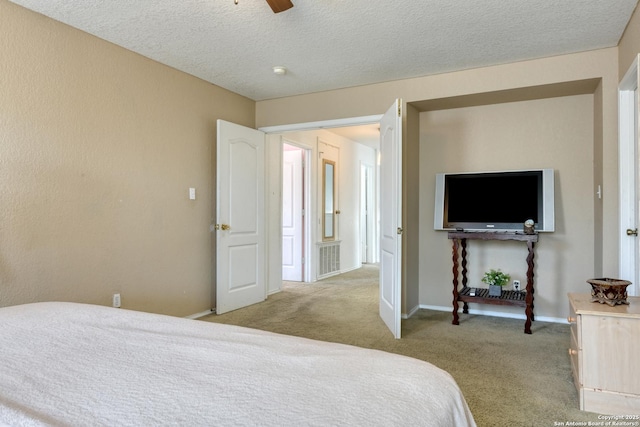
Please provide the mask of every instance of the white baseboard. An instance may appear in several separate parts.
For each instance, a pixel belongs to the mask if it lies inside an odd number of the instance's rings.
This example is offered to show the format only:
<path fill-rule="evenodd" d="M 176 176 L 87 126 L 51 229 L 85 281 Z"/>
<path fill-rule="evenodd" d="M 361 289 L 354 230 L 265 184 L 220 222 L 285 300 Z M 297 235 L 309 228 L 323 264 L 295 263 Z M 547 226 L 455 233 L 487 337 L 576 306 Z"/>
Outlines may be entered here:
<path fill-rule="evenodd" d="M 339 273 L 339 274 L 343 274 L 348 272 L 356 270 L 362 267 L 362 264 L 359 265 L 354 267 L 353 267 L 345 269 L 341 269 Z"/>
<path fill-rule="evenodd" d="M 185 316 L 185 318 L 192 319 L 197 319 L 211 314 L 215 314 L 215 309 L 211 309 L 205 311 L 187 316 Z"/>
<path fill-rule="evenodd" d="M 518 319 L 525 320 L 527 316 L 524 314 L 495 311 L 469 308 L 469 314 L 485 315 L 488 316 Z M 566 318 L 559 318 L 535 315 L 534 312 L 535 321 L 558 323 L 567 323 Z M 432 310 L 452 312 L 452 307 L 446 306 L 420 305 L 419 308 Z M 462 308 L 460 308 L 458 313 L 462 313 Z"/>
<path fill-rule="evenodd" d="M 490 316 L 526 320 L 526 315 L 524 314 L 502 312 L 498 312 L 489 310 L 473 309 L 469 308 L 469 314 L 473 314 Z M 430 310 L 451 312 L 453 308 L 446 306 L 420 305 L 410 310 L 408 314 L 402 314 L 402 319 L 407 319 L 414 315 L 419 309 L 426 309 Z M 559 318 L 535 315 L 535 321 L 558 323 L 567 323 L 567 320 L 563 318 Z M 187 316 L 184 318 L 193 319 L 197 319 L 211 314 L 215 314 L 215 309 L 211 309 L 205 311 Z M 460 309 L 458 313 L 462 313 L 462 309 Z"/>
<path fill-rule="evenodd" d="M 408 314 L 404 313 L 402 314 L 401 318 L 403 319 L 407 319 L 414 315 L 421 307 L 418 305 L 419 306 L 415 306 L 413 309 L 409 310 Z"/>

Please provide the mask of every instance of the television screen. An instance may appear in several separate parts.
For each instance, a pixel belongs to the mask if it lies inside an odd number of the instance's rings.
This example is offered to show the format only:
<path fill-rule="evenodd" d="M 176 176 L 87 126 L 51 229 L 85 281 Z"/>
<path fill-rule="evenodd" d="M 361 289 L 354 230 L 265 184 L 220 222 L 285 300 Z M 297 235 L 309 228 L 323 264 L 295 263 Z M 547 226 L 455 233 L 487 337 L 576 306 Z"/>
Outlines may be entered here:
<path fill-rule="evenodd" d="M 522 230 L 523 224 L 528 218 L 535 222 L 535 229 L 539 231 L 553 231 L 554 224 L 553 205 L 553 170 L 549 169 L 539 170 L 444 174 L 437 174 L 435 229 L 487 230 Z"/>

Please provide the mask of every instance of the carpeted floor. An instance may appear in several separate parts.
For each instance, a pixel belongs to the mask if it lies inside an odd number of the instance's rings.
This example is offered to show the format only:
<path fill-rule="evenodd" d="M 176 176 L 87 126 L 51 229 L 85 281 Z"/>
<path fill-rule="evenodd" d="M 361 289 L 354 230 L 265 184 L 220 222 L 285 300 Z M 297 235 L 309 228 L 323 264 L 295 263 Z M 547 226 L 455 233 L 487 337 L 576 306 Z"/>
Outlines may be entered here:
<path fill-rule="evenodd" d="M 285 282 L 282 292 L 270 296 L 265 302 L 218 316 L 212 314 L 199 320 L 239 325 L 292 335 L 377 349 L 409 356 L 427 361 L 451 373 L 461 388 L 479 427 L 557 426 L 561 423 L 599 421 L 597 414 L 580 411 L 567 352 L 570 338 L 569 325 L 540 322 L 533 322 L 531 336 L 523 333 L 524 320 L 509 319 L 475 315 L 461 315 L 459 326 L 451 325 L 451 312 L 420 310 L 409 319 L 402 322 L 402 339 L 396 341 L 378 316 L 378 270 L 376 266 L 365 266 L 360 269 L 315 283 Z"/>

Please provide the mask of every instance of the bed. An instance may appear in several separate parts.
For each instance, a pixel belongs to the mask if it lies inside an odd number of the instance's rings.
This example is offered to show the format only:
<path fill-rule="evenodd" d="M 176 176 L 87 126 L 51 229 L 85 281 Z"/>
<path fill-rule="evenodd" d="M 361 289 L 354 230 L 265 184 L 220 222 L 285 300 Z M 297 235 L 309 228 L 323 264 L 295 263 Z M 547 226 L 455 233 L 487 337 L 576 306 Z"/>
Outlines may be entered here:
<path fill-rule="evenodd" d="M 241 327 L 87 304 L 46 302 L 0 308 L 0 424 L 24 426 L 55 425 L 155 426 L 160 425 L 203 426 L 266 426 L 383 425 L 476 426 L 459 387 L 448 373 L 424 361 L 380 351 L 277 334 Z"/>

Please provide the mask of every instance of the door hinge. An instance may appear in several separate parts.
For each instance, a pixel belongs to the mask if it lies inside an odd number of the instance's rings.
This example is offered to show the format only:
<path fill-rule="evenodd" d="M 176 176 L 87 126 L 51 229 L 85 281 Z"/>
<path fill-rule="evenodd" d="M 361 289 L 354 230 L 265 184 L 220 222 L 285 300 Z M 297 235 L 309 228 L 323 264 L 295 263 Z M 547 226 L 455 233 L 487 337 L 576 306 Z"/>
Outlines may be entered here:
<path fill-rule="evenodd" d="M 305 210 L 304 207 L 301 211 L 301 215 L 304 217 L 306 213 L 305 214 Z"/>
<path fill-rule="evenodd" d="M 305 264 L 305 257 L 302 257 L 301 263 L 304 264 Z"/>
<path fill-rule="evenodd" d="M 398 104 L 398 117 L 401 117 L 402 116 L 401 111 L 401 104 Z"/>

